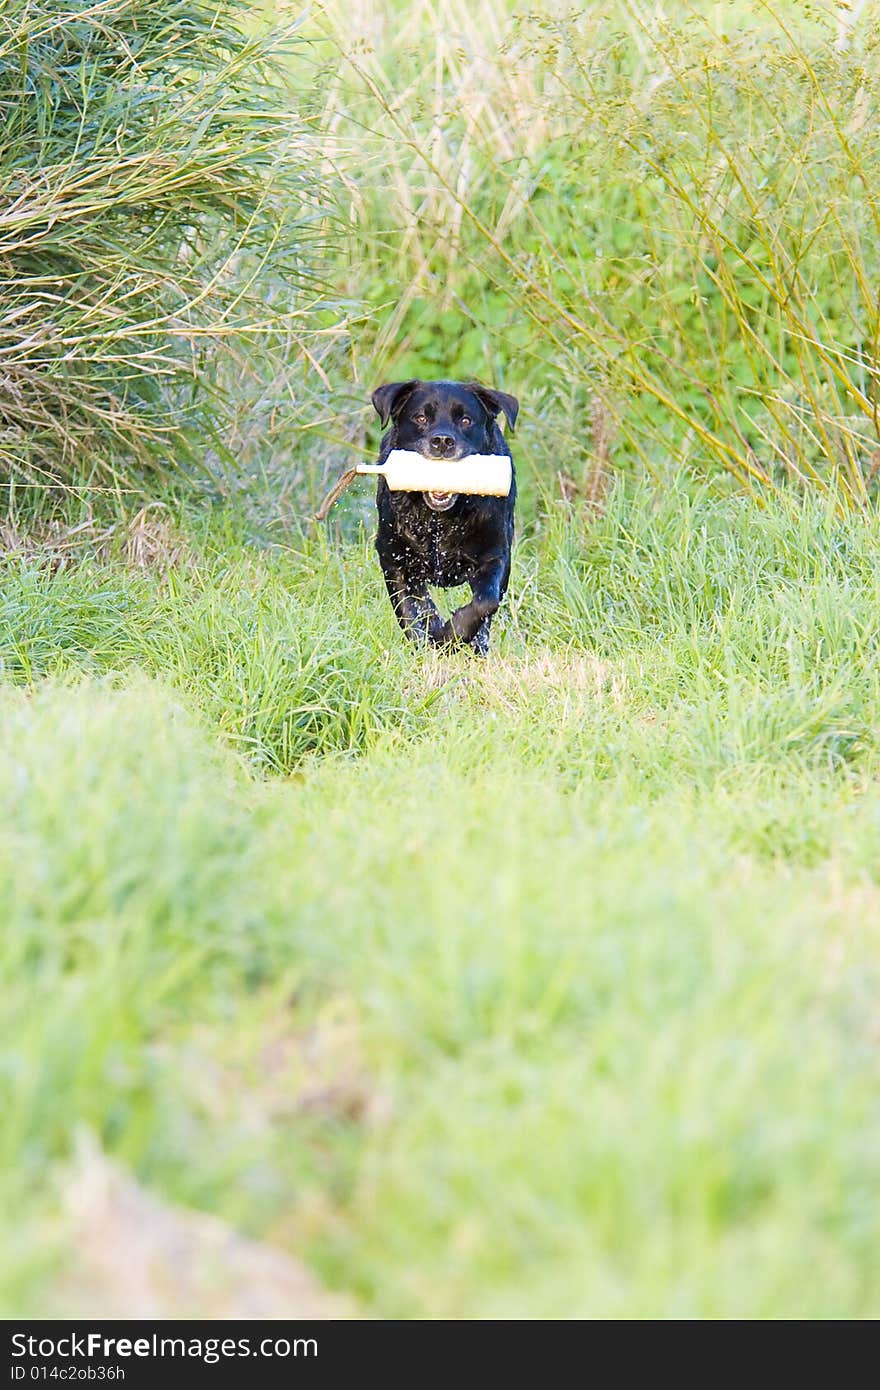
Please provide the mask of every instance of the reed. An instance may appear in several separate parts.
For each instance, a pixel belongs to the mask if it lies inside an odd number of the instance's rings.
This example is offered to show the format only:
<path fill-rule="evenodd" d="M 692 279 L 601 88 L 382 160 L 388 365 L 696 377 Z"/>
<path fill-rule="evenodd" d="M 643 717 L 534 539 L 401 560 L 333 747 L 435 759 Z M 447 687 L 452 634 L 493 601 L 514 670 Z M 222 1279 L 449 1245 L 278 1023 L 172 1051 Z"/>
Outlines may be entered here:
<path fill-rule="evenodd" d="M 277 59 L 293 59 L 294 31 L 251 33 L 249 9 L 233 0 L 96 0 L 92 2 L 7 0 L 0 10 L 0 479 L 58 487 L 86 477 L 94 490 L 135 488 L 145 469 L 152 479 L 203 467 L 209 449 L 221 454 L 230 420 L 242 411 L 223 389 L 224 379 L 240 378 L 243 345 L 266 370 L 287 362 L 303 336 L 303 311 L 310 301 L 309 228 L 314 219 L 315 181 L 304 127 L 279 98 Z"/>

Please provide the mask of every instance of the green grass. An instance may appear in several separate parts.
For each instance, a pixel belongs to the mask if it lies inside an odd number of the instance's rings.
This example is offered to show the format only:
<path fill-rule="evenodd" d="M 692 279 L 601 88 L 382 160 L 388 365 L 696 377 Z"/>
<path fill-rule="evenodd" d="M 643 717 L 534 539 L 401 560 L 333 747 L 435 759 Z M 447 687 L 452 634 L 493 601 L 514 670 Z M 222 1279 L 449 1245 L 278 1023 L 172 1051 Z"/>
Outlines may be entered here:
<path fill-rule="evenodd" d="M 475 10 L 455 0 L 356 9 L 329 0 L 321 7 L 341 57 L 326 91 L 327 155 L 342 169 L 351 232 L 338 258 L 338 277 L 373 309 L 351 355 L 364 376 L 482 376 L 524 397 L 524 436 L 546 480 L 564 470 L 576 491 L 593 492 L 597 462 L 663 476 L 669 468 L 734 480 L 762 495 L 785 485 L 834 494 L 840 506 L 862 507 L 877 471 L 878 240 L 877 0 L 855 6 L 770 0 L 757 4 L 615 0 L 574 10 L 557 0 L 525 8 L 492 0 Z"/>
<path fill-rule="evenodd" d="M 511 601 L 491 660 L 422 655 L 402 645 L 367 541 L 297 540 L 287 552 L 245 548 L 233 520 L 185 522 L 191 553 L 164 573 L 85 556 L 53 575 L 33 555 L 4 562 L 0 735 L 3 1055 L 2 1206 L 6 1311 L 20 1314 L 50 1305 L 70 1251 L 58 1213 L 66 1163 L 83 1126 L 158 1195 L 203 1209 L 308 1260 L 330 1285 L 353 1292 L 366 1313 L 383 1316 L 875 1316 L 880 1306 L 877 1182 L 878 791 L 877 522 L 774 504 L 760 515 L 743 499 L 618 489 L 592 524 L 560 508 L 520 542 Z"/>
<path fill-rule="evenodd" d="M 40 35 L 22 2 L 0 24 L 0 86 L 10 108 L 0 173 L 22 223 L 1 246 L 13 275 L 0 314 L 7 368 L 0 601 L 0 1313 L 98 1313 L 120 1259 L 139 1265 L 110 1204 L 102 1213 L 103 1277 L 71 1216 L 72 1176 L 96 1144 L 160 1202 L 197 1209 L 304 1262 L 367 1317 L 873 1317 L 880 1311 L 877 999 L 880 971 L 880 705 L 877 475 L 877 0 L 854 6 L 608 3 L 570 23 L 555 0 L 524 16 L 505 1 L 317 8 L 289 67 L 289 112 L 258 15 L 167 0 L 144 31 L 137 3 L 103 0 L 94 13 L 66 0 L 44 9 L 71 22 Z M 368 534 L 366 493 L 347 497 L 329 534 L 300 520 L 338 467 L 374 447 L 369 391 L 382 377 L 459 374 L 493 380 L 522 397 L 520 526 L 513 580 L 489 661 L 407 648 L 393 620 Z M 180 465 L 207 464 L 216 506 L 158 490 Z M 211 1317 L 216 1291 L 204 1282 L 169 1310 Z M 46 473 L 83 482 L 62 499 L 20 489 Z M 154 471 L 142 513 L 122 516 L 124 489 L 147 487 L 137 450 Z M 132 150 L 144 156 L 141 180 L 118 183 Z M 190 41 L 206 82 L 191 94 Z"/>

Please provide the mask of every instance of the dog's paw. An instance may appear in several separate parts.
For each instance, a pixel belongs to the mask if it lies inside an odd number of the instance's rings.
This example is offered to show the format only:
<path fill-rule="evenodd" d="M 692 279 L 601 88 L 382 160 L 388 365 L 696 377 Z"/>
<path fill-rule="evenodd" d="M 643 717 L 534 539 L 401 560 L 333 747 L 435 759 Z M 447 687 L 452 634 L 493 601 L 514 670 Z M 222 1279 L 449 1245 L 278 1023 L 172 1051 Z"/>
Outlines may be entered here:
<path fill-rule="evenodd" d="M 436 610 L 430 615 L 428 627 L 428 636 L 431 643 L 436 646 L 446 646 L 453 638 L 449 622 L 444 620 Z"/>

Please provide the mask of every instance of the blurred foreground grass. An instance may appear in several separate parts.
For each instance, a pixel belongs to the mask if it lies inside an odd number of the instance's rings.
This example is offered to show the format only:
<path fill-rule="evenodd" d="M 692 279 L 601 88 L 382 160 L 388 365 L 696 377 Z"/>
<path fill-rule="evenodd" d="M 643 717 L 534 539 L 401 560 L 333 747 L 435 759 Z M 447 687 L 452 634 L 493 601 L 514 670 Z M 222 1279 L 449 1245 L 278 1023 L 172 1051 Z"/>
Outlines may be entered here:
<path fill-rule="evenodd" d="M 144 569 L 85 553 L 54 572 L 34 549 L 5 559 L 0 618 L 2 983 L 2 1241 L 6 1312 L 65 1311 L 64 1272 L 80 1258 L 60 1211 L 77 1136 L 90 1135 L 156 1195 L 205 1211 L 308 1262 L 326 1282 L 378 1316 L 866 1316 L 880 1307 L 877 1183 L 878 788 L 877 525 L 821 509 L 768 508 L 674 492 L 615 491 L 606 516 L 590 523 L 560 511 L 520 546 L 512 602 L 490 662 L 414 654 L 398 637 L 368 544 L 300 540 L 289 552 L 247 550 L 221 517 L 184 523 L 171 564 Z M 211 1313 L 209 1296 L 180 1312 Z"/>

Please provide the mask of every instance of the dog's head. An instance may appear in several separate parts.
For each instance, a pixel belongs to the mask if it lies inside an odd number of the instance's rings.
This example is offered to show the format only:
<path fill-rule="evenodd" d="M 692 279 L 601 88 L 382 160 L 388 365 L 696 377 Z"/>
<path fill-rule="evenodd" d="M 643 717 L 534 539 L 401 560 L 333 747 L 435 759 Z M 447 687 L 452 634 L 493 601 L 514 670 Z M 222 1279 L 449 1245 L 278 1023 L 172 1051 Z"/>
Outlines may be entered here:
<path fill-rule="evenodd" d="M 474 382 L 429 381 L 410 380 L 381 386 L 372 393 L 372 400 L 383 428 L 392 421 L 392 447 L 413 451 L 433 460 L 458 460 L 473 454 L 495 453 L 495 420 L 502 411 L 512 430 L 518 414 L 518 401 L 512 396 Z M 432 510 L 445 511 L 456 502 L 456 493 L 422 493 Z"/>

